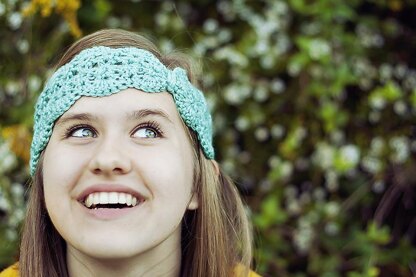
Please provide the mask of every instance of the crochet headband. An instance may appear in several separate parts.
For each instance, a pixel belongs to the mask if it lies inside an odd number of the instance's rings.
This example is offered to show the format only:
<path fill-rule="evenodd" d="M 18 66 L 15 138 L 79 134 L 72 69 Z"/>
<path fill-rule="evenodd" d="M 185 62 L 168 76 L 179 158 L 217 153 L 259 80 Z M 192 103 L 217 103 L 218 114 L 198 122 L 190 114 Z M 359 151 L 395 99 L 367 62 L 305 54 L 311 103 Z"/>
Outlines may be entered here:
<path fill-rule="evenodd" d="M 186 125 L 197 133 L 198 139 L 206 158 L 214 160 L 214 150 L 212 144 L 212 120 L 203 93 L 190 83 L 185 70 L 181 68 L 169 69 L 164 65 L 149 51 L 132 47 L 120 48 L 111 48 L 103 46 L 97 46 L 82 51 L 69 62 L 58 69 L 48 81 L 38 100 L 35 108 L 34 123 L 34 133 L 31 148 L 30 173 L 34 174 L 40 155 L 50 139 L 55 121 L 62 115 L 82 96 L 98 97 L 107 96 L 129 88 L 135 88 L 148 93 L 169 92 L 173 98 L 179 113 Z"/>

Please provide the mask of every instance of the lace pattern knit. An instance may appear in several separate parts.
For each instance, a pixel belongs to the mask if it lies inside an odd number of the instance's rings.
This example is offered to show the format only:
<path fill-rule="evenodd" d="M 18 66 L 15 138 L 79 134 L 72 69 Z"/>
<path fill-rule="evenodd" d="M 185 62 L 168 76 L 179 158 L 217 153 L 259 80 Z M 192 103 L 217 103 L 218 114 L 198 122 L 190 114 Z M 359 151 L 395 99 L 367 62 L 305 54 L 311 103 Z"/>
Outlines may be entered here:
<path fill-rule="evenodd" d="M 97 97 L 107 96 L 129 88 L 135 88 L 149 93 L 168 92 L 172 95 L 179 113 L 186 125 L 196 132 L 203 151 L 207 159 L 214 159 L 214 151 L 212 143 L 212 120 L 203 93 L 191 84 L 184 69 L 178 67 L 172 70 L 167 68 L 149 51 L 132 47 L 120 48 L 111 48 L 103 46 L 97 46 L 82 51 L 69 62 L 58 69 L 48 81 L 36 104 L 34 119 L 34 133 L 31 148 L 30 173 L 34 174 L 40 154 L 46 146 L 51 136 L 55 121 L 64 113 L 82 96 Z"/>

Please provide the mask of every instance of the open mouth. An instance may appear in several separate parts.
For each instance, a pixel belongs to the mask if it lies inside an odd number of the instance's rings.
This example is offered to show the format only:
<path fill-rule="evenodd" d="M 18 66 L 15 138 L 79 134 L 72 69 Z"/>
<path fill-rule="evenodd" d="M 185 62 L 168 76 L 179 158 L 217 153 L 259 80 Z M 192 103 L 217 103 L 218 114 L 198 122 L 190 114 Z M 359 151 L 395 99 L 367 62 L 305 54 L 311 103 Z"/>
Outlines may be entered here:
<path fill-rule="evenodd" d="M 122 209 L 135 207 L 139 204 L 145 200 L 139 199 L 135 196 L 128 193 L 120 192 L 95 192 L 88 195 L 82 202 L 85 207 L 89 209 Z"/>

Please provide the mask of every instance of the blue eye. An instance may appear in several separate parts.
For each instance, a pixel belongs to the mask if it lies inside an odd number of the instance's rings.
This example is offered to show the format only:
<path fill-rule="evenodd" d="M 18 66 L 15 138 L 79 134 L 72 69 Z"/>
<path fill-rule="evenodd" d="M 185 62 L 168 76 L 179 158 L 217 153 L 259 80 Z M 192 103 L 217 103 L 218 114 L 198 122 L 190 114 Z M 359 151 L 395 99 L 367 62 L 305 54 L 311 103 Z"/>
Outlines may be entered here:
<path fill-rule="evenodd" d="M 135 130 L 132 135 L 134 137 L 139 138 L 143 138 L 147 139 L 152 138 L 159 138 L 163 136 L 163 132 L 162 132 L 159 124 L 153 121 L 151 121 L 139 125 Z"/>
<path fill-rule="evenodd" d="M 68 137 L 86 138 L 90 137 L 94 137 L 98 136 L 96 134 L 91 128 L 87 127 L 74 127 L 76 128 L 72 128 L 68 133 Z"/>
<path fill-rule="evenodd" d="M 140 128 L 136 130 L 136 131 L 133 135 L 134 137 L 147 138 L 157 138 L 158 136 L 158 135 L 157 131 L 153 130 L 154 129 L 147 127 L 143 127 L 145 128 Z"/>

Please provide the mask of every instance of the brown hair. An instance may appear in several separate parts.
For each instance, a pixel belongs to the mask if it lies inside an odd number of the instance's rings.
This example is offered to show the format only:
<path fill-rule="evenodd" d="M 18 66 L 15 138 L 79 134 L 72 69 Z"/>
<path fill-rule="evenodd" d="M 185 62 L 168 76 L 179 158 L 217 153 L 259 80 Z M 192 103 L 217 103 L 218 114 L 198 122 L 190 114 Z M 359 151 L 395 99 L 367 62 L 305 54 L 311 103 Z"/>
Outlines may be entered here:
<path fill-rule="evenodd" d="M 200 149 L 196 135 L 190 129 L 186 128 L 194 148 L 195 163 L 194 174 L 194 192 L 198 195 L 199 203 L 198 209 L 186 212 L 182 225 L 182 253 L 181 276 L 215 277 L 220 276 L 231 276 L 236 265 L 242 265 L 248 270 L 252 257 L 251 228 L 244 207 L 234 183 L 221 170 L 217 172 L 212 162 L 207 160 Z M 68 276 L 66 261 L 66 243 L 56 230 L 51 221 L 47 212 L 44 201 L 42 171 L 43 155 L 41 155 L 32 183 L 28 204 L 28 208 L 23 231 L 20 253 L 20 276 Z M 57 68 L 67 63 L 82 50 L 96 46 L 106 46 L 115 48 L 131 46 L 150 51 L 168 68 L 183 67 L 188 73 L 188 77 L 194 85 L 198 85 L 197 79 L 192 62 L 184 55 L 177 53 L 162 55 L 154 44 L 142 36 L 131 32 L 115 29 L 108 29 L 96 32 L 81 39 L 69 48 L 58 63 Z"/>

